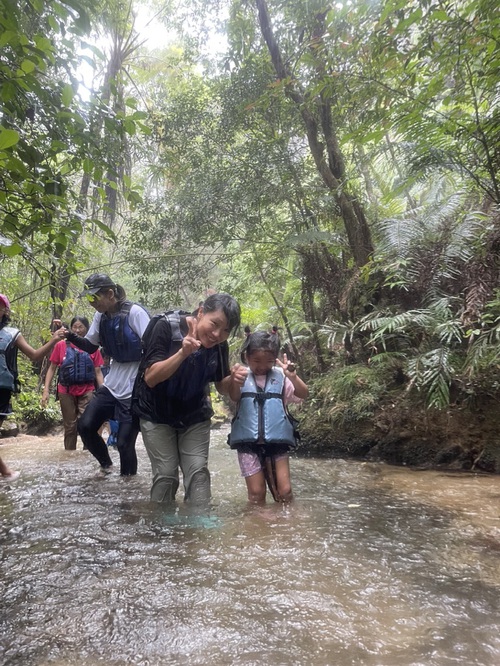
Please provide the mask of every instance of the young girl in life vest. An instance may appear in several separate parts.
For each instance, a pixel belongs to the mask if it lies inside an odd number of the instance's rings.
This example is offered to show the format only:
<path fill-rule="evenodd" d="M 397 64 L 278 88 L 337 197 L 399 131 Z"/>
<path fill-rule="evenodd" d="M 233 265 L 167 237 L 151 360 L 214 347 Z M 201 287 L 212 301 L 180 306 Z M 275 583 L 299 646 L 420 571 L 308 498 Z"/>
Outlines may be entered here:
<path fill-rule="evenodd" d="M 81 351 L 69 342 L 63 340 L 57 343 L 50 356 L 50 365 L 47 371 L 41 400 L 42 408 L 47 405 L 50 393 L 50 386 L 56 370 L 60 367 L 57 390 L 63 420 L 64 434 L 64 449 L 69 450 L 77 450 L 77 420 L 84 412 L 93 395 L 95 384 L 99 387 L 104 383 L 101 368 L 104 362 L 100 350 L 95 351 L 91 354 Z M 89 329 L 89 323 L 87 318 L 83 316 L 75 316 L 70 323 L 70 330 L 78 336 L 84 337 Z"/>
<path fill-rule="evenodd" d="M 248 367 L 240 366 L 232 374 L 239 382 L 238 390 L 230 392 L 230 396 L 237 404 L 237 412 L 233 421 L 229 441 L 230 447 L 237 450 L 241 473 L 246 482 L 249 502 L 260 503 L 265 501 L 267 483 L 276 502 L 287 502 L 292 500 L 288 450 L 295 445 L 294 427 L 285 407 L 291 403 L 301 403 L 308 395 L 308 387 L 297 374 L 294 364 L 289 363 L 285 354 L 282 361 L 277 357 L 279 352 L 279 338 L 275 333 L 255 332 L 248 336 L 242 348 L 241 357 Z"/>
<path fill-rule="evenodd" d="M 64 338 L 65 333 L 63 329 L 54 332 L 50 340 L 37 350 L 30 346 L 18 329 L 10 326 L 10 303 L 8 298 L 0 293 L 0 426 L 8 415 L 12 413 L 11 400 L 12 393 L 17 390 L 17 351 L 19 350 L 27 356 L 31 361 L 36 362 L 41 360 L 47 355 L 57 342 Z M 13 480 L 19 476 L 19 472 L 13 471 L 0 459 L 0 474 L 2 479 Z"/>

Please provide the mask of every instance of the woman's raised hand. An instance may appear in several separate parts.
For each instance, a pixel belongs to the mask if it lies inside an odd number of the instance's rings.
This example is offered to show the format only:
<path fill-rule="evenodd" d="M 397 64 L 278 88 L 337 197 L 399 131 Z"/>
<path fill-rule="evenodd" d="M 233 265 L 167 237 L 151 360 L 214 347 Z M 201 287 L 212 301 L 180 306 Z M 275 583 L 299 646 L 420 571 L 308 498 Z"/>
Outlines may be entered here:
<path fill-rule="evenodd" d="M 196 337 L 196 333 L 197 321 L 195 317 L 187 317 L 188 333 L 183 339 L 182 344 L 182 352 L 184 357 L 186 358 L 193 353 L 197 351 L 200 347 L 201 343 Z"/>
<path fill-rule="evenodd" d="M 66 337 L 67 329 L 62 326 L 62 321 L 59 319 L 53 319 L 51 325 L 52 334 L 52 338 L 58 341 L 62 340 Z"/>
<path fill-rule="evenodd" d="M 67 331 L 67 330 L 63 328 L 59 328 L 58 330 L 54 331 L 53 335 L 52 333 L 52 338 L 57 340 L 58 341 L 65 339 Z"/>

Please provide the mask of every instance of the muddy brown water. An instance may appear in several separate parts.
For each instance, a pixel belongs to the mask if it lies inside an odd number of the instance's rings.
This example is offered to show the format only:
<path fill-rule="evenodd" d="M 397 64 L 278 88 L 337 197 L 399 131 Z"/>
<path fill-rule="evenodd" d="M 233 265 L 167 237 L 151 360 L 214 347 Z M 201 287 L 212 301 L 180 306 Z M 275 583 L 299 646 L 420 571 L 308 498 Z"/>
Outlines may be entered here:
<path fill-rule="evenodd" d="M 16 483 L 0 483 L 1 596 L 0 629 L 0 664 L 12 666 L 183 665 L 447 666 L 454 664 L 497 666 L 500 662 L 500 479 L 495 476 L 416 471 L 379 464 L 310 458 L 292 459 L 292 475 L 296 501 L 286 508 L 269 502 L 265 507 L 249 507 L 234 453 L 226 447 L 227 430 L 214 431 L 211 452 L 213 506 L 207 511 L 188 510 L 181 501 L 171 510 L 149 502 L 150 468 L 142 443 L 138 443 L 139 476 L 122 480 L 116 471 L 108 478 L 96 478 L 97 463 L 86 451 L 64 452 L 61 437 L 20 437 L 2 441 L 0 455 L 23 474 Z"/>

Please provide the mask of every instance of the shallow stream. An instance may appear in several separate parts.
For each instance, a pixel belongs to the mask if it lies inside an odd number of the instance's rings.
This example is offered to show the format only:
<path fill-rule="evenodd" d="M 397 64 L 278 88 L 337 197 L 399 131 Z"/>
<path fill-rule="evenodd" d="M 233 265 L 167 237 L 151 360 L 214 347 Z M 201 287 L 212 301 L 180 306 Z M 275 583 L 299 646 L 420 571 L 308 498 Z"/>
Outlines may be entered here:
<path fill-rule="evenodd" d="M 64 452 L 61 437 L 20 437 L 2 441 L 0 456 L 23 474 L 16 483 L 0 483 L 0 528 L 1 562 L 0 663 L 4 666 L 188 665 L 441 666 L 456 664 L 496 666 L 500 663 L 500 477 L 410 470 L 378 464 L 296 457 L 291 462 L 295 501 L 291 506 L 248 506 L 235 455 L 226 445 L 226 430 L 214 431 L 211 452 L 213 507 L 207 511 L 187 510 L 180 492 L 177 507 L 170 509 L 149 503 L 150 467 L 142 443 L 138 443 L 139 476 L 122 480 L 116 471 L 107 478 L 96 478 L 97 463 L 86 451 Z"/>

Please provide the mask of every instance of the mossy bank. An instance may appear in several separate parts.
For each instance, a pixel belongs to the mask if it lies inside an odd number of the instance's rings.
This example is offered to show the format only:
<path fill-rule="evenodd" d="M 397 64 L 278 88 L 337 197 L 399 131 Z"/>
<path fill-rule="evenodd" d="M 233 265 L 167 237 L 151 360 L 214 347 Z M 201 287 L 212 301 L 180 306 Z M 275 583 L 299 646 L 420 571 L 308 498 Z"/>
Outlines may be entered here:
<path fill-rule="evenodd" d="M 467 400 L 465 394 L 457 393 L 453 404 L 442 410 L 427 408 L 418 392 L 412 391 L 402 377 L 384 376 L 368 367 L 352 366 L 333 371 L 311 385 L 311 397 L 300 413 L 301 443 L 297 453 L 370 460 L 422 468 L 442 468 L 500 473 L 500 391 L 495 393 L 475 394 L 473 402 Z"/>

